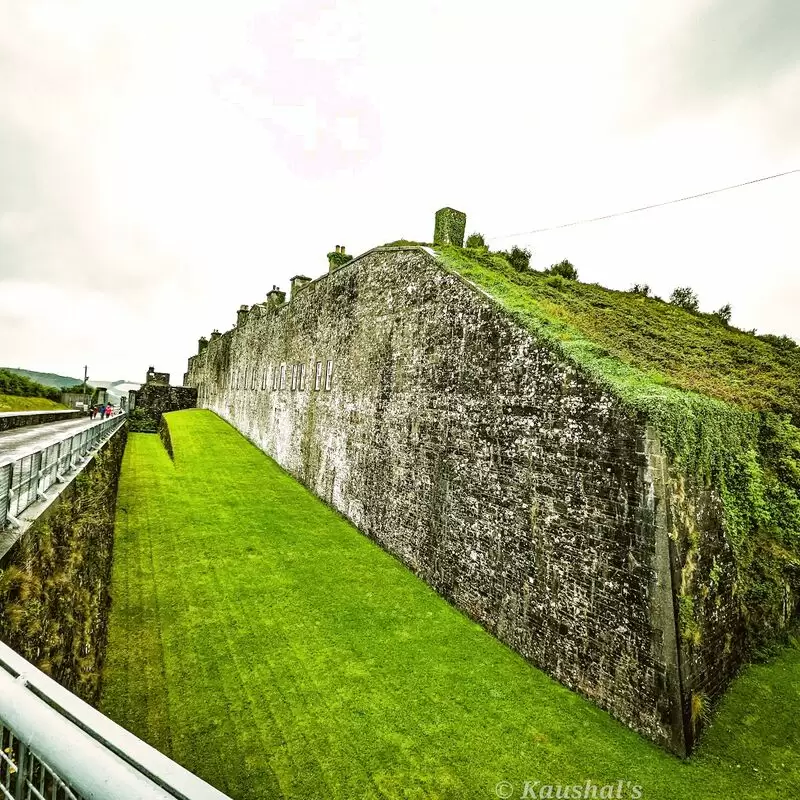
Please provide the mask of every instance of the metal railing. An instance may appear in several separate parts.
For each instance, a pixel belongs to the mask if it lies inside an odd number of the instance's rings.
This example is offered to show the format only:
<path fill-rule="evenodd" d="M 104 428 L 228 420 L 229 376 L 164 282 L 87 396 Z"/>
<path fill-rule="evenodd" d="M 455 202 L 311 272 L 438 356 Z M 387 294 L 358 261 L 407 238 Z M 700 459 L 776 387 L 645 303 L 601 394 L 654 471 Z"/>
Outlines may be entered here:
<path fill-rule="evenodd" d="M 222 793 L 124 729 L 71 693 L 0 642 L 0 800 L 148 800 L 231 800 Z"/>
<path fill-rule="evenodd" d="M 46 491 L 57 482 L 66 480 L 68 473 L 80 465 L 93 450 L 109 438 L 124 422 L 125 416 L 115 416 L 79 431 L 56 442 L 5 465 L 0 465 L 0 531 L 10 523 L 16 525 L 18 516 L 39 499 L 43 499 Z"/>

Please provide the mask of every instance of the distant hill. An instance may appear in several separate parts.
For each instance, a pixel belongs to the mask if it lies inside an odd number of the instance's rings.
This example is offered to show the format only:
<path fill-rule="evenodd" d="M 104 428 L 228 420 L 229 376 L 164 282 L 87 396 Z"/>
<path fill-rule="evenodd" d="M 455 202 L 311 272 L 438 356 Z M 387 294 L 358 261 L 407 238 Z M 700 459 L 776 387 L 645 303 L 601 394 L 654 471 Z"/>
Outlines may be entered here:
<path fill-rule="evenodd" d="M 61 388 L 72 386 L 78 383 L 82 383 L 82 378 L 71 377 L 50 373 L 39 372 L 20 368 L 0 367 L 2 369 L 12 373 L 20 375 L 43 385 Z"/>
<path fill-rule="evenodd" d="M 83 383 L 83 379 L 50 373 L 46 373 L 18 368 L 6 368 L 0 367 L 0 369 L 27 378 L 45 386 L 55 387 L 61 389 Z M 138 389 L 140 385 L 138 382 L 132 382 L 125 380 L 106 381 L 90 379 L 87 384 L 91 389 L 98 386 L 105 387 L 108 391 L 108 396 L 113 401 L 118 401 L 120 397 L 127 397 L 128 389 Z"/>

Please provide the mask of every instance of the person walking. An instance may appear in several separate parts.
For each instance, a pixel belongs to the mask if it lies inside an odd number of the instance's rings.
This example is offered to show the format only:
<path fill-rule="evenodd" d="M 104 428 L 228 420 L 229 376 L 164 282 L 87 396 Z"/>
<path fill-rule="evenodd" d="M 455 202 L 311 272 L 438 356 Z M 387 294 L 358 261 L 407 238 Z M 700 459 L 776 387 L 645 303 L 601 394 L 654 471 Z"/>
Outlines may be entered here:
<path fill-rule="evenodd" d="M 103 419 L 105 412 L 105 404 L 100 404 L 97 409 L 100 419 Z"/>

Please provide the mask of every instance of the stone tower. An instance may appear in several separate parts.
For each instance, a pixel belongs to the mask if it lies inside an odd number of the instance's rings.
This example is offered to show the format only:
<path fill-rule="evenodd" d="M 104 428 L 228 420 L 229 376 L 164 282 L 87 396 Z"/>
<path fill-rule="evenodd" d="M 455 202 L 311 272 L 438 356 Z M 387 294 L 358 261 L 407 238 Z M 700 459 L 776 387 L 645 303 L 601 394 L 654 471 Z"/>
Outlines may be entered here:
<path fill-rule="evenodd" d="M 434 237 L 433 241 L 434 245 L 438 245 L 451 244 L 459 247 L 463 247 L 466 224 L 466 214 L 449 207 L 445 207 L 436 212 Z"/>

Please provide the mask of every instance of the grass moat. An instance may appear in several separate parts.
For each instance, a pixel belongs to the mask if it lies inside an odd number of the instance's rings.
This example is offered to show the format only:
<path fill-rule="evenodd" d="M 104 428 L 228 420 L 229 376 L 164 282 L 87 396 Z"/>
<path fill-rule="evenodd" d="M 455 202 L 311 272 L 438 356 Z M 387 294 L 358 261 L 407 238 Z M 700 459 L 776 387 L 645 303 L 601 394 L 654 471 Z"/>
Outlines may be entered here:
<path fill-rule="evenodd" d="M 671 756 L 545 675 L 461 614 L 210 411 L 192 410 L 167 415 L 175 458 L 173 463 L 156 434 L 131 434 L 124 460 L 118 499 L 109 648 L 103 678 L 101 711 L 234 798 L 454 798 L 494 798 L 510 784 L 513 798 L 522 796 L 526 780 L 537 793 L 542 786 L 619 785 L 649 800 L 792 797 L 800 787 L 800 647 L 789 648 L 769 664 L 748 667 L 726 696 L 695 756 L 685 762 Z"/>

